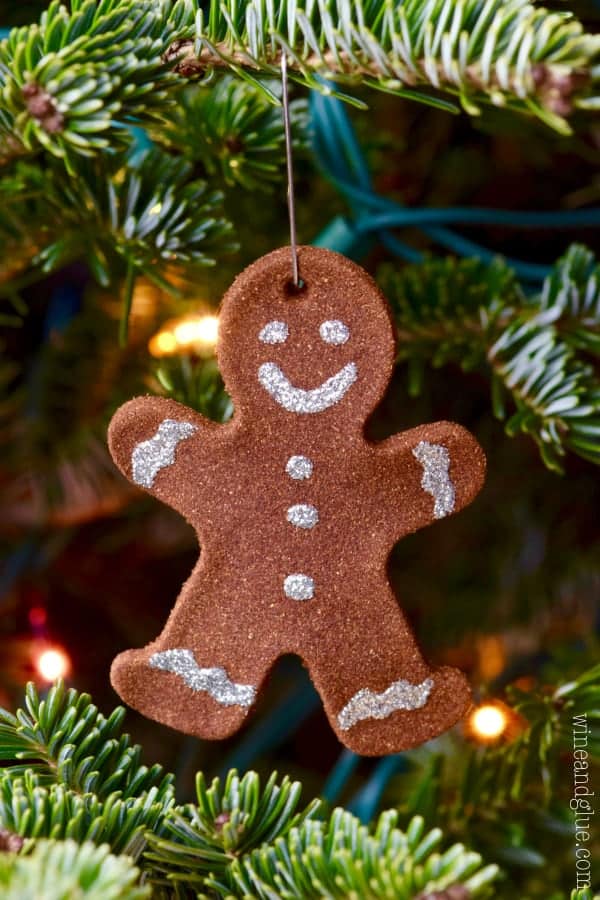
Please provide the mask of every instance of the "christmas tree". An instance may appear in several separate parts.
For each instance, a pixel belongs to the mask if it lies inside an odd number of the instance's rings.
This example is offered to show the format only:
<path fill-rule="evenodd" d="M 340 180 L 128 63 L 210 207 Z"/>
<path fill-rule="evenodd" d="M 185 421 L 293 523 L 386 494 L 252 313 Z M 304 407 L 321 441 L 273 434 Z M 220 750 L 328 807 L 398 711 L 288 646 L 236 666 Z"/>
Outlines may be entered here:
<path fill-rule="evenodd" d="M 518 0 L 344 0 L 212 2 L 197 0 L 31 0 L 2 8 L 0 54 L 0 231 L 1 423 L 0 898 L 396 898 L 400 900 L 592 900 L 600 889 L 594 804 L 599 745 L 598 528 L 600 441 L 600 264 L 594 254 L 595 230 L 600 223 L 598 96 L 600 7 L 590 0 L 536 4 Z M 370 761 L 341 748 L 299 660 L 282 659 L 252 719 L 237 736 L 216 744 L 192 739 L 116 706 L 108 675 L 114 655 L 154 639 L 198 555 L 195 537 L 182 518 L 123 479 L 108 454 L 105 429 L 117 406 L 138 393 L 174 398 L 220 424 L 233 415 L 215 358 L 220 298 L 238 271 L 288 240 L 286 145 L 282 114 L 282 57 L 287 61 L 299 239 L 346 255 L 370 270 L 389 300 L 399 343 L 393 383 L 368 426 L 377 440 L 419 423 L 449 418 L 472 430 L 488 454 L 488 481 L 479 499 L 460 516 L 402 540 L 390 557 L 389 574 L 429 660 L 462 668 L 474 688 L 475 706 L 460 726 L 415 750 Z"/>

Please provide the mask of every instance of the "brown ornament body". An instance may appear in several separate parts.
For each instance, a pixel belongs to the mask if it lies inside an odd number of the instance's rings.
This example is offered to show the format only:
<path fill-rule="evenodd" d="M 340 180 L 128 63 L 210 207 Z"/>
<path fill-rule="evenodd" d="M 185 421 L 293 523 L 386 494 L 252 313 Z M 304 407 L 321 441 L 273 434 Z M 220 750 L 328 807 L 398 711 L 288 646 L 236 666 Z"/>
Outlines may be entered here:
<path fill-rule="evenodd" d="M 415 746 L 443 732 L 465 714 L 471 700 L 466 678 L 454 668 L 430 669 L 419 652 L 386 576 L 387 559 L 396 540 L 434 521 L 434 495 L 423 487 L 424 467 L 413 451 L 423 442 L 448 451 L 453 512 L 469 503 L 483 483 L 485 460 L 476 440 L 460 426 L 445 422 L 421 426 L 374 445 L 364 438 L 364 423 L 382 396 L 394 366 L 394 336 L 386 304 L 370 277 L 352 262 L 328 251 L 303 246 L 300 250 L 301 273 L 308 286 L 298 294 L 289 293 L 289 251 L 285 248 L 259 260 L 240 275 L 226 295 L 220 320 L 219 363 L 236 411 L 231 422 L 218 426 L 171 400 L 147 397 L 130 401 L 116 413 L 108 433 L 112 455 L 126 476 L 141 483 L 132 463 L 166 420 L 193 426 L 193 432 L 176 443 L 171 464 L 163 462 L 145 488 L 183 514 L 197 531 L 202 553 L 160 637 L 146 648 L 122 653 L 113 663 L 112 682 L 123 699 L 149 717 L 191 734 L 210 739 L 228 737 L 244 722 L 250 705 L 220 702 L 209 691 L 191 687 L 178 673 L 149 665 L 158 653 L 181 648 L 192 652 L 198 668 L 224 670 L 231 682 L 258 690 L 278 656 L 297 653 L 308 667 L 332 725 L 342 742 L 359 754 L 382 755 Z M 417 686 L 430 678 L 431 688 L 421 708 L 385 710 L 349 725 L 340 713 L 360 691 L 382 694 L 400 680 Z M 300 572 L 313 582 L 311 599 L 292 599 L 285 591 L 286 578 Z M 350 366 L 355 378 L 336 396 L 336 385 L 315 398 L 310 392 Z M 257 374 L 266 363 L 288 379 L 282 387 L 266 388 Z M 343 323 L 349 337 L 329 344 L 319 335 L 321 325 Z M 319 520 L 304 527 L 289 521 L 290 509 L 307 506 Z M 311 461 L 310 476 L 296 479 L 287 472 L 294 455 Z M 269 322 L 287 326 L 286 337 L 275 342 L 258 339 Z M 295 403 L 319 407 L 310 412 L 284 408 Z"/>

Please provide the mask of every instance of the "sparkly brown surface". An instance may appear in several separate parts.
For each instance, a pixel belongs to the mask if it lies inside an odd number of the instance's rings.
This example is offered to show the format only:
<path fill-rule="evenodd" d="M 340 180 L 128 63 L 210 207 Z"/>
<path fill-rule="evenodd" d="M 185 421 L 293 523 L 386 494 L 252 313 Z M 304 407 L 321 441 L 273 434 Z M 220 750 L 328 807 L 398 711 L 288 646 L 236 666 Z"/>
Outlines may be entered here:
<path fill-rule="evenodd" d="M 259 686 L 279 655 L 297 653 L 307 665 L 334 730 L 345 745 L 363 755 L 383 755 L 418 745 L 446 730 L 463 716 L 471 701 L 466 678 L 454 668 L 431 669 L 421 655 L 386 577 L 386 562 L 392 547 L 399 538 L 433 522 L 433 498 L 421 486 L 423 470 L 411 451 L 421 440 L 445 445 L 451 455 L 450 474 L 455 490 L 455 512 L 472 501 L 484 481 L 485 459 L 475 439 L 460 426 L 444 422 L 420 426 L 375 445 L 364 439 L 364 422 L 380 400 L 392 374 L 395 342 L 387 305 L 370 276 L 348 259 L 322 249 L 301 247 L 300 268 L 307 287 L 295 295 L 287 289 L 290 273 L 289 251 L 286 247 L 258 260 L 238 277 L 222 301 L 218 361 L 237 412 L 229 424 L 215 425 L 174 401 L 149 396 L 132 400 L 117 412 L 108 431 L 111 454 L 129 479 L 133 447 L 155 434 L 165 417 L 193 423 L 198 430 L 177 447 L 175 464 L 159 471 L 150 492 L 182 513 L 196 529 L 202 550 L 198 564 L 184 586 L 162 634 L 145 649 L 123 652 L 112 665 L 112 684 L 125 701 L 153 719 L 199 737 L 216 739 L 233 734 L 249 712 L 243 707 L 222 707 L 206 693 L 191 691 L 177 675 L 148 667 L 151 654 L 171 648 L 191 648 L 200 667 L 222 666 L 234 682 Z M 282 410 L 260 385 L 256 372 L 264 362 L 275 362 L 296 387 L 317 387 L 351 361 L 357 365 L 358 378 L 340 402 L 318 414 L 300 415 Z M 383 720 L 365 720 L 344 731 L 338 727 L 337 714 L 357 691 L 365 687 L 380 693 L 400 678 L 416 683 L 432 676 L 434 687 L 423 709 L 395 712 Z M 282 581 L 290 573 L 308 573 L 315 581 L 314 599 L 302 602 L 285 598 Z M 296 528 L 285 519 L 289 507 L 302 502 L 316 506 L 320 522 L 312 529 Z M 339 346 L 323 343 L 318 328 L 324 320 L 341 320 L 350 328 L 350 340 Z M 269 345 L 258 342 L 258 333 L 270 320 L 286 321 L 290 331 L 286 343 Z M 289 458 L 300 453 L 315 463 L 310 480 L 292 480 L 284 469 Z"/>

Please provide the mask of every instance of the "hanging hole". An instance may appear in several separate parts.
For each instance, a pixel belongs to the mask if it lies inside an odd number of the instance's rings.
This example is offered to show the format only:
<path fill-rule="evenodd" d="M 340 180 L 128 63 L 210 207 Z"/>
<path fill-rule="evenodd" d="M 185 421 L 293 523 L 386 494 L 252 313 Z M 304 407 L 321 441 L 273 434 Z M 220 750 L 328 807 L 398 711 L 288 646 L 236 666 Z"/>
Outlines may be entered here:
<path fill-rule="evenodd" d="M 301 294 L 306 290 L 307 286 L 305 281 L 300 277 L 298 284 L 294 283 L 293 279 L 288 280 L 285 285 L 285 291 L 288 296 L 297 296 Z"/>

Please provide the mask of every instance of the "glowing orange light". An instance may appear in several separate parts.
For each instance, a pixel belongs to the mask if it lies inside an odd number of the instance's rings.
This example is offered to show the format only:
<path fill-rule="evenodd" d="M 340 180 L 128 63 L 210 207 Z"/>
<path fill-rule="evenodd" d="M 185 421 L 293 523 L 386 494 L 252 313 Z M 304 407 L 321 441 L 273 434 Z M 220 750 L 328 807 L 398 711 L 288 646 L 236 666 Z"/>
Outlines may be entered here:
<path fill-rule="evenodd" d="M 509 722 L 509 718 L 506 711 L 499 704 L 485 703 L 476 708 L 471 714 L 468 722 L 469 730 L 473 737 L 483 743 L 491 742 L 498 739 L 506 732 Z"/>
<path fill-rule="evenodd" d="M 217 316 L 213 314 L 200 314 L 184 317 L 165 323 L 161 330 L 151 338 L 148 346 L 152 356 L 160 357 L 187 351 L 202 353 L 214 350 L 217 342 L 219 321 Z"/>
<path fill-rule="evenodd" d="M 153 339 L 153 343 L 151 343 L 150 348 L 154 355 L 167 355 L 176 351 L 178 345 L 177 340 L 174 335 L 166 331 L 157 334 Z"/>
<path fill-rule="evenodd" d="M 70 658 L 64 650 L 57 647 L 46 649 L 40 652 L 35 659 L 35 667 L 40 677 L 47 682 L 53 682 L 59 679 L 67 676 L 71 668 Z"/>

